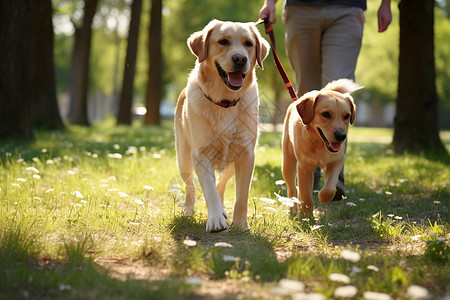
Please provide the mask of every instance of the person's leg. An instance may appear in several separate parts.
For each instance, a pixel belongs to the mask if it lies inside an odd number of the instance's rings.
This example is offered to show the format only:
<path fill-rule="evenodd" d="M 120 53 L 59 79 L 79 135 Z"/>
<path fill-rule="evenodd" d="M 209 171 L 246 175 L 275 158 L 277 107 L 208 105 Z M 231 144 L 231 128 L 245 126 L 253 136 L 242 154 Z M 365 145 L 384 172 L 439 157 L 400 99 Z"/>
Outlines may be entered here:
<path fill-rule="evenodd" d="M 299 97 L 312 90 L 317 90 L 322 87 L 321 46 L 321 35 L 320 20 L 321 18 L 320 7 L 304 5 L 286 5 L 284 12 L 284 20 L 286 29 L 285 40 L 286 50 L 296 77 L 297 93 Z"/>
<path fill-rule="evenodd" d="M 342 78 L 355 79 L 355 72 L 357 60 L 361 47 L 364 23 L 364 13 L 362 9 L 358 8 L 339 6 L 330 6 L 326 8 L 328 18 L 325 24 L 324 32 L 322 42 L 322 85 L 326 85 L 329 82 Z M 341 200 L 345 194 L 344 185 L 344 166 L 339 175 L 339 180 L 337 186 L 337 191 L 334 200 Z"/>

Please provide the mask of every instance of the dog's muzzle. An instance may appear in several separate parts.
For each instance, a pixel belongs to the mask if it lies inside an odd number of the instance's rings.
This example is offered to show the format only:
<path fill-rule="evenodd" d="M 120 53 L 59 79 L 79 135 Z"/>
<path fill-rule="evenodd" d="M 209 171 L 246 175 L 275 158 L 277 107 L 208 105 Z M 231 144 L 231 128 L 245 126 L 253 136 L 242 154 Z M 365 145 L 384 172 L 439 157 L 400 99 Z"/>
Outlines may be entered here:
<path fill-rule="evenodd" d="M 242 87 L 246 74 L 238 70 L 238 71 L 231 72 L 227 73 L 220 65 L 220 64 L 216 63 L 216 67 L 218 71 L 219 76 L 223 79 L 224 82 L 227 87 L 233 90 L 238 90 Z M 234 61 L 234 63 L 237 67 L 238 69 L 240 64 L 242 68 L 242 59 L 240 60 Z M 245 61 L 244 66 L 246 62 L 247 61 Z"/>
<path fill-rule="evenodd" d="M 319 134 L 324 142 L 326 147 L 329 152 L 334 153 L 338 153 L 341 148 L 342 144 L 345 140 L 346 138 L 346 134 L 344 131 L 340 131 L 340 130 L 335 131 L 334 135 L 335 139 L 339 142 L 330 143 L 323 133 L 321 129 L 317 127 Z"/>

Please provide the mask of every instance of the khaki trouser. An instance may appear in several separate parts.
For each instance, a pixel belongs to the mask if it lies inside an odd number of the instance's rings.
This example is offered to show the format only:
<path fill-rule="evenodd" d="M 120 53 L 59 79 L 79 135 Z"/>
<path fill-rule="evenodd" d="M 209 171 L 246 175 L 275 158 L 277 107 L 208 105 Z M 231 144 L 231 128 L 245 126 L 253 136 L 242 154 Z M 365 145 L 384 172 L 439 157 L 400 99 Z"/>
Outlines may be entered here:
<path fill-rule="evenodd" d="M 360 51 L 364 24 L 364 13 L 361 8 L 341 6 L 293 5 L 284 6 L 283 19 L 286 29 L 286 50 L 292 66 L 296 74 L 297 94 L 301 96 L 308 91 L 320 89 L 331 81 L 343 78 L 353 79 L 358 55 Z"/>

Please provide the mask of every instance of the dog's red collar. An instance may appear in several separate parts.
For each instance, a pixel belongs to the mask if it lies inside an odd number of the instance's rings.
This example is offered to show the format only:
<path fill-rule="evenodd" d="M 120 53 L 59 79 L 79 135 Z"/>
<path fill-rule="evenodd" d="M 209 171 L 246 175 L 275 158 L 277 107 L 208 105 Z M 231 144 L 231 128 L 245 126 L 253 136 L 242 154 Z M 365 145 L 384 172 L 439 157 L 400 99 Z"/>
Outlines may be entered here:
<path fill-rule="evenodd" d="M 231 100 L 224 99 L 219 102 L 216 102 L 209 97 L 203 90 L 203 89 L 200 88 L 200 89 L 205 97 L 211 102 L 221 107 L 227 108 L 231 107 L 236 106 L 236 105 L 240 100 L 240 98 L 236 100 L 231 101 Z"/>

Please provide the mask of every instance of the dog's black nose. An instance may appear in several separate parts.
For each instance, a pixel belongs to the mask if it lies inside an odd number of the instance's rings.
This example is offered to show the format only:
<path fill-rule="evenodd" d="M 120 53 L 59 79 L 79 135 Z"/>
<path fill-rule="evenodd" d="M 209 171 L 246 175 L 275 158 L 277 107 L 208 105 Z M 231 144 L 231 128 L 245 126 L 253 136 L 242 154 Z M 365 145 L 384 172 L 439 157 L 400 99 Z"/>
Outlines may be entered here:
<path fill-rule="evenodd" d="M 346 132 L 338 130 L 334 134 L 336 140 L 340 142 L 343 142 L 346 138 Z"/>
<path fill-rule="evenodd" d="M 245 65 L 247 61 L 247 57 L 244 55 L 240 54 L 236 54 L 232 56 L 232 59 L 233 63 L 239 66 L 241 66 Z"/>

